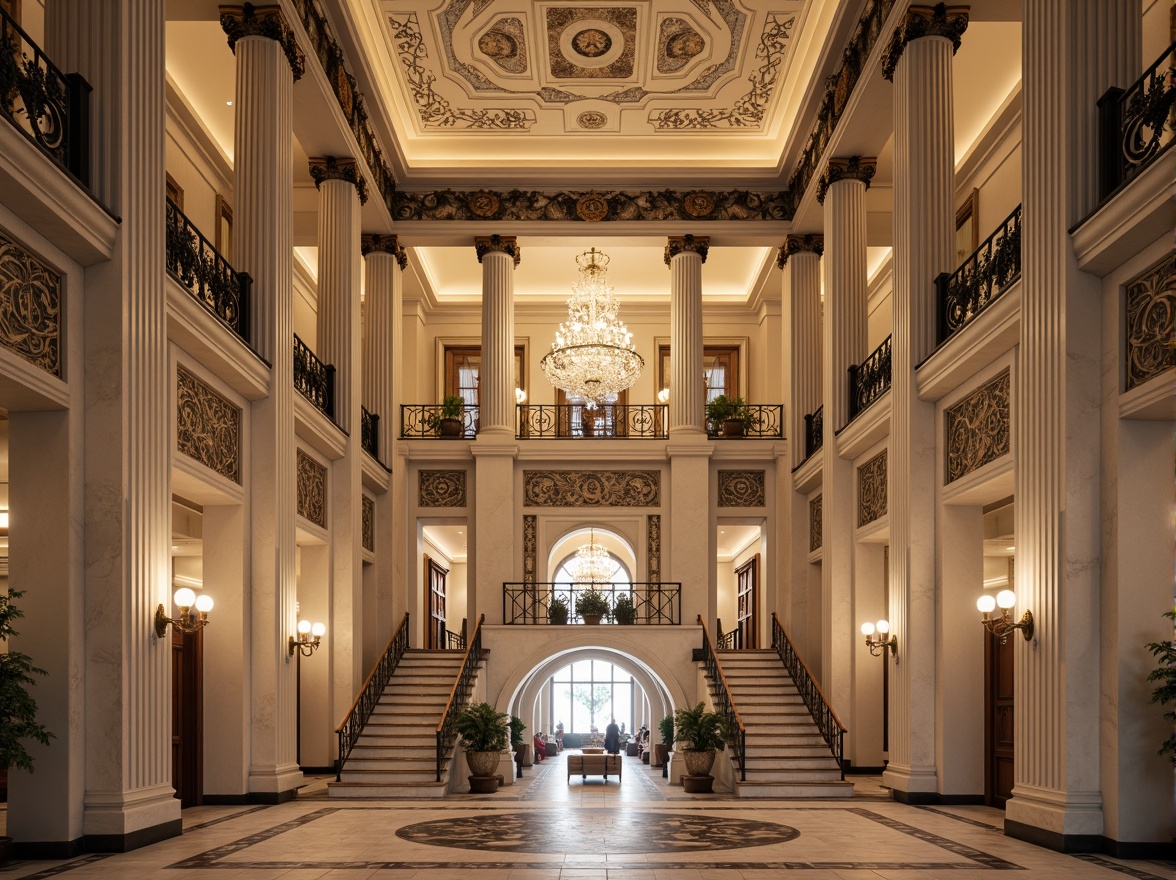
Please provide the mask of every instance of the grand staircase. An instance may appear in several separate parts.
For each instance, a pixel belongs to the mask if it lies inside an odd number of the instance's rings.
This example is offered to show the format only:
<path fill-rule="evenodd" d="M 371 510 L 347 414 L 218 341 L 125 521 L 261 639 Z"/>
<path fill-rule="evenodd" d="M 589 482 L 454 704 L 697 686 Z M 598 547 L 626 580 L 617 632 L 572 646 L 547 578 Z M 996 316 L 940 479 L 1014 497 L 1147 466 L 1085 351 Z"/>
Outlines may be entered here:
<path fill-rule="evenodd" d="M 349 798 L 442 798 L 448 789 L 448 760 L 440 782 L 436 778 L 436 730 L 463 662 L 463 652 L 415 649 L 405 650 L 342 769 L 340 781 L 328 784 L 329 796 Z"/>

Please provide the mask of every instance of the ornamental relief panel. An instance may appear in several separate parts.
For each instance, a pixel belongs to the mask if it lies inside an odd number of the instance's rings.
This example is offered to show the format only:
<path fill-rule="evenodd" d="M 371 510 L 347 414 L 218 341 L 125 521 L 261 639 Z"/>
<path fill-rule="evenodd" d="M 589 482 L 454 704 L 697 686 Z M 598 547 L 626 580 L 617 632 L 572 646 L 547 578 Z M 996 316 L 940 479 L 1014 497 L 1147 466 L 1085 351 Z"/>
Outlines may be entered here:
<path fill-rule="evenodd" d="M 375 553 L 375 540 L 374 531 L 375 507 L 374 500 L 366 495 L 363 495 L 361 501 L 361 542 L 363 549 Z"/>
<path fill-rule="evenodd" d="M 524 505 L 532 507 L 654 507 L 660 504 L 660 471 L 524 471 Z"/>
<path fill-rule="evenodd" d="M 809 551 L 813 552 L 821 548 L 823 543 L 823 496 L 818 495 L 809 502 L 810 521 L 810 542 Z"/>
<path fill-rule="evenodd" d="M 858 468 L 858 517 L 857 526 L 862 527 L 887 515 L 887 450 L 883 451 Z"/>
<path fill-rule="evenodd" d="M 950 483 L 1009 453 L 1010 449 L 1010 370 L 1006 369 L 955 405 L 945 410 L 944 421 L 946 460 L 945 485 Z"/>
<path fill-rule="evenodd" d="M 4 232 L 0 230 L 0 344 L 34 365 L 57 377 L 62 377 L 61 348 L 61 333 L 62 276 L 50 266 L 28 251 Z"/>
<path fill-rule="evenodd" d="M 537 574 L 537 517 L 533 515 L 523 515 L 523 583 L 532 584 L 536 582 Z"/>
<path fill-rule="evenodd" d="M 1126 286 L 1125 391 L 1130 389 L 1176 366 L 1176 347 L 1173 343 L 1174 319 L 1176 312 L 1176 253 L 1172 253 L 1151 267 Z"/>
<path fill-rule="evenodd" d="M 241 409 L 233 404 L 180 365 L 177 370 L 177 447 L 178 451 L 234 482 L 241 484 L 240 463 Z"/>
<path fill-rule="evenodd" d="M 324 529 L 327 529 L 326 508 L 326 491 L 327 469 L 300 449 L 297 452 L 297 514 Z"/>
<path fill-rule="evenodd" d="M 466 470 L 423 470 L 419 472 L 418 487 L 418 506 L 423 507 L 463 507 L 467 506 Z"/>
<path fill-rule="evenodd" d="M 648 578 L 650 582 L 657 583 L 661 580 L 661 528 L 660 515 L 649 515 L 648 520 L 648 537 L 647 558 Z"/>
<path fill-rule="evenodd" d="M 718 507 L 763 507 L 765 503 L 765 472 L 761 470 L 719 471 L 718 472 Z"/>

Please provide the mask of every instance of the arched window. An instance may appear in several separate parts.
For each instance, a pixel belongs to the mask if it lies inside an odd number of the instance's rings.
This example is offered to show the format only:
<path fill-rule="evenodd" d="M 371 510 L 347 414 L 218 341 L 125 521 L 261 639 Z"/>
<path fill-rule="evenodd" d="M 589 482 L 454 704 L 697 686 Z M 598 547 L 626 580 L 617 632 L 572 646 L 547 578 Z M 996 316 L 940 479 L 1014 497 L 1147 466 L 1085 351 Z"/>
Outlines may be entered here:
<path fill-rule="evenodd" d="M 633 732 L 634 698 L 635 686 L 632 676 L 620 666 L 601 660 L 580 660 L 561 669 L 552 676 L 552 718 L 564 723 L 565 731 L 585 735 L 590 734 L 594 725 L 597 729 L 601 740 L 611 718 L 629 734 Z"/>

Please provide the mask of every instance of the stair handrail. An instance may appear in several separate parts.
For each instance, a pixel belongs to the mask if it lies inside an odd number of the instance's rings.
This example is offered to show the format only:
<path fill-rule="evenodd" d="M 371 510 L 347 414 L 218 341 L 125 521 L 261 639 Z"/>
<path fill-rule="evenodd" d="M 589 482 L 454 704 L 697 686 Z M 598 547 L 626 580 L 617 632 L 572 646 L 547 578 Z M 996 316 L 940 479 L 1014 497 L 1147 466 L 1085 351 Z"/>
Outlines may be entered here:
<path fill-rule="evenodd" d="M 461 667 L 457 675 L 447 703 L 436 729 L 436 781 L 441 783 L 444 760 L 456 737 L 455 725 L 457 716 L 467 703 L 473 687 L 473 680 L 482 655 L 481 638 L 481 628 L 486 616 L 481 614 L 475 626 L 473 634 L 468 640 Z"/>
<path fill-rule="evenodd" d="M 402 621 L 362 686 L 355 701 L 344 720 L 336 729 L 338 740 L 338 756 L 336 760 L 336 781 L 341 781 L 342 768 L 363 731 L 390 678 L 409 646 L 409 613 L 406 612 Z"/>
<path fill-rule="evenodd" d="M 725 717 L 729 741 L 735 754 L 740 774 L 740 781 L 746 781 L 746 729 L 736 706 L 705 623 L 701 615 L 697 615 L 697 621 L 702 630 L 703 638 L 703 659 L 707 675 L 717 686 L 717 692 L 713 696 L 716 707 Z"/>
<path fill-rule="evenodd" d="M 843 725 L 809 669 L 773 612 L 772 616 L 773 626 L 772 646 L 792 676 L 793 681 L 839 766 L 842 782 L 845 778 L 844 739 L 847 728 Z"/>

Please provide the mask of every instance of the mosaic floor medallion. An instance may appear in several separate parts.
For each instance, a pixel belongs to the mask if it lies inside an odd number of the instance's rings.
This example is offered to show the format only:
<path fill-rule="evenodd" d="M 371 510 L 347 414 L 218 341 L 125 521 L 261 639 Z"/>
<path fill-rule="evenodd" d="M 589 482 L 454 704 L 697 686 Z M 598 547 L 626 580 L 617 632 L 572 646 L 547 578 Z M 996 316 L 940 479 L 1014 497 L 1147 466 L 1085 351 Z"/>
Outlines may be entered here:
<path fill-rule="evenodd" d="M 525 812 L 450 818 L 409 825 L 396 831 L 398 837 L 412 842 L 470 850 L 528 853 L 598 853 L 606 850 L 609 854 L 677 853 L 734 849 L 788 842 L 800 836 L 796 829 L 783 824 L 703 815 L 678 815 L 632 810 L 587 810 L 547 812 L 541 817 Z"/>

